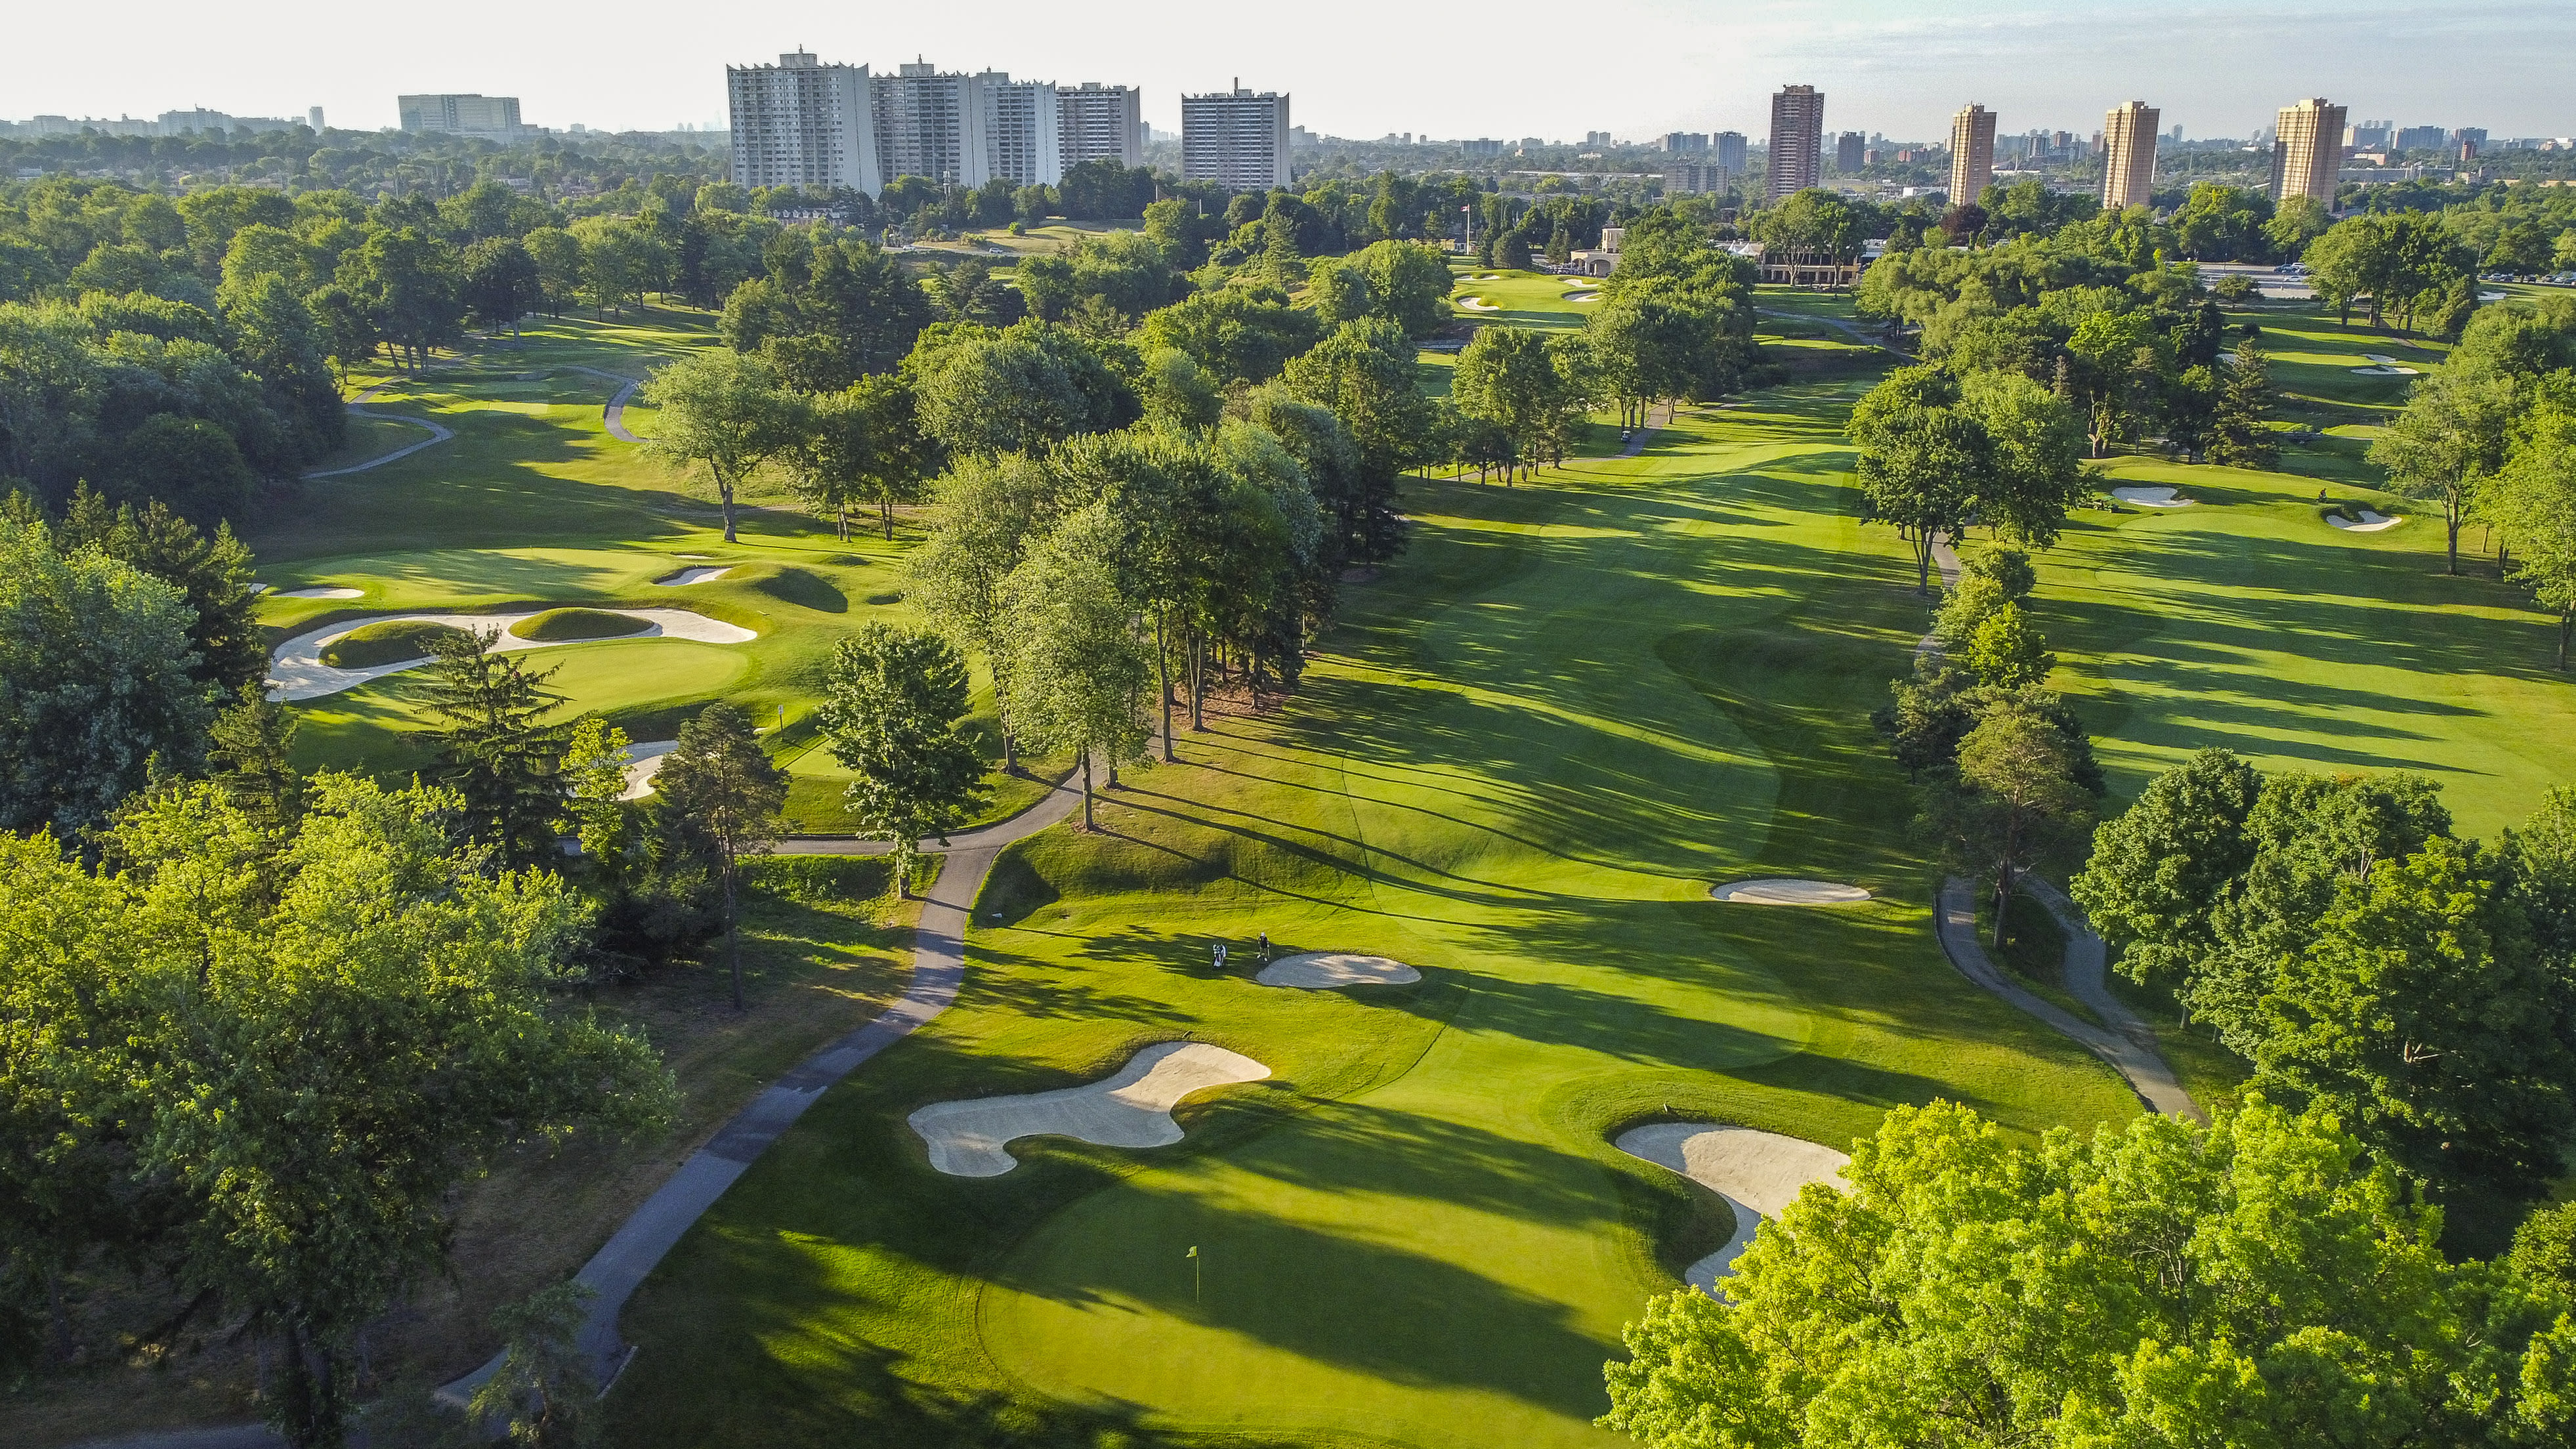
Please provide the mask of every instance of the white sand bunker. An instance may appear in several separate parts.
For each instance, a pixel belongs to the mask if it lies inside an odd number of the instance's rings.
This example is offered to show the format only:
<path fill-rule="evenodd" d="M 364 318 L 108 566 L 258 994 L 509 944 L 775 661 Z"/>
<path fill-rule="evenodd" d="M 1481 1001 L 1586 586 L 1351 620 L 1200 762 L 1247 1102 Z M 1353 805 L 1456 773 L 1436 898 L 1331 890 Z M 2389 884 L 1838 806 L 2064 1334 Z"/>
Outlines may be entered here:
<path fill-rule="evenodd" d="M 2405 521 L 2403 516 L 2386 516 L 2369 509 L 2362 509 L 2360 522 L 2355 522 L 2336 514 L 2328 514 L 2327 521 L 2332 526 L 2343 531 L 2372 532 L 2383 531 Z"/>
<path fill-rule="evenodd" d="M 615 642 L 662 637 L 726 644 L 744 643 L 757 637 L 753 631 L 686 610 L 666 609 L 615 609 L 603 610 L 646 623 L 644 630 L 608 640 L 528 640 L 509 632 L 518 623 L 548 610 L 526 609 L 488 614 L 417 613 L 374 616 L 341 621 L 292 638 L 276 648 L 269 667 L 270 700 L 295 701 L 331 695 L 381 677 L 424 665 L 426 657 L 358 668 L 340 668 L 321 662 L 321 651 L 334 641 L 364 625 L 403 620 L 421 620 L 464 630 L 501 630 L 491 652 L 510 652 L 576 643 Z"/>
<path fill-rule="evenodd" d="M 1851 885 L 1803 879 L 1761 878 L 1717 885 L 1710 890 L 1712 898 L 1725 902 L 1773 905 L 1825 905 L 1854 903 L 1871 899 L 1866 889 Z"/>
<path fill-rule="evenodd" d="M 1614 1141 L 1621 1151 L 1681 1174 L 1724 1197 L 1735 1211 L 1736 1233 L 1723 1248 L 1691 1265 L 1684 1275 L 1689 1284 L 1713 1297 L 1765 1217 L 1776 1217 L 1810 1183 L 1832 1183 L 1849 1160 L 1845 1153 L 1801 1139 L 1742 1127 L 1700 1123 L 1659 1123 L 1631 1129 Z"/>
<path fill-rule="evenodd" d="M 1331 952 L 1310 952 L 1283 957 L 1264 967 L 1255 978 L 1260 984 L 1307 989 L 1334 989 L 1356 986 L 1405 984 L 1420 980 L 1420 972 L 1412 966 L 1381 956 Z"/>
<path fill-rule="evenodd" d="M 1108 1147 L 1145 1148 L 1175 1144 L 1185 1135 L 1169 1113 L 1182 1099 L 1206 1089 L 1268 1078 L 1267 1066 L 1229 1050 L 1204 1043 L 1167 1041 L 1142 1049 L 1115 1075 L 1091 1084 L 1048 1092 L 933 1104 L 913 1112 L 907 1120 L 926 1143 L 932 1165 L 941 1172 L 963 1177 L 992 1177 L 1010 1172 L 1018 1163 L 1005 1149 L 1008 1142 L 1027 1136 L 1060 1135 Z"/>
<path fill-rule="evenodd" d="M 1586 302 L 1598 300 L 1601 294 L 1598 290 L 1585 289 L 1565 293 L 1562 299 L 1569 302 Z"/>
<path fill-rule="evenodd" d="M 2176 508 L 2193 506 L 2196 500 L 2178 497 L 2176 488 L 2159 486 L 2152 487 L 2138 486 L 2134 487 L 2118 487 L 2111 490 L 2112 496 L 2122 502 L 2146 508 Z"/>
<path fill-rule="evenodd" d="M 1472 296 L 1460 299 L 1460 305 L 1468 310 L 1487 311 L 1497 311 L 1502 309 L 1481 297 Z"/>
<path fill-rule="evenodd" d="M 2366 376 L 2410 376 L 2419 375 L 2419 370 L 2410 367 L 2386 365 L 2350 369 L 2354 374 Z"/>
<path fill-rule="evenodd" d="M 654 581 L 657 586 L 678 587 L 707 582 L 722 577 L 731 571 L 731 566 L 697 566 L 683 569 L 673 574 Z"/>
<path fill-rule="evenodd" d="M 310 587 L 279 592 L 276 597 L 294 599 L 355 599 L 363 596 L 363 590 L 349 587 Z"/>
<path fill-rule="evenodd" d="M 669 754 L 676 749 L 676 740 L 629 744 L 622 752 L 629 762 L 624 771 L 625 787 L 619 798 L 628 801 L 639 800 L 652 793 L 656 787 L 655 779 Z"/>

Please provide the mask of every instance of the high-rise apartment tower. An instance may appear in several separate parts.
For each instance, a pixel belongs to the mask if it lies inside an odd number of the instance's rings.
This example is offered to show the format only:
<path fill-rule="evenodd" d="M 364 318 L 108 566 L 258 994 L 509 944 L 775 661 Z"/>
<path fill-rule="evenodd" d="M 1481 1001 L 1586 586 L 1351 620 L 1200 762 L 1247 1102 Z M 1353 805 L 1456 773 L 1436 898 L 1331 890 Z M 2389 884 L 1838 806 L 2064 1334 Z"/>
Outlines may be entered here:
<path fill-rule="evenodd" d="M 994 87 L 1008 79 L 1000 73 L 939 73 L 932 64 L 918 60 L 899 65 L 897 76 L 875 76 L 870 81 L 879 175 L 888 178 L 911 175 L 971 189 L 980 187 L 993 173 L 990 128 L 994 118 Z"/>
<path fill-rule="evenodd" d="M 1239 80 L 1229 92 L 1183 97 L 1183 178 L 1214 181 L 1234 191 L 1261 190 L 1286 186 L 1290 180 L 1289 95 L 1282 93 L 1254 93 L 1240 86 Z"/>
<path fill-rule="evenodd" d="M 1058 132 L 1062 167 L 1068 168 L 1089 160 L 1108 159 L 1130 168 L 1142 166 L 1147 130 L 1141 115 L 1141 91 L 1131 86 L 1104 86 L 1097 82 L 1083 82 L 1078 88 L 1058 87 L 1056 95 L 1059 112 Z"/>
<path fill-rule="evenodd" d="M 1037 184 L 1054 185 L 1061 181 L 1060 109 L 1058 88 L 1051 82 L 1012 81 L 1006 72 L 986 72 L 979 76 L 988 112 L 984 127 L 987 143 L 987 174 L 1023 187 Z"/>
<path fill-rule="evenodd" d="M 2347 109 L 2321 98 L 2309 98 L 2279 110 L 2273 152 L 2271 193 L 2276 204 L 2296 195 L 2307 195 L 2331 207 L 2338 179 Z"/>
<path fill-rule="evenodd" d="M 1862 168 L 1866 159 L 1866 135 L 1860 132 L 1842 132 L 1837 136 L 1835 152 L 1836 170 L 1844 172 L 1855 172 Z"/>
<path fill-rule="evenodd" d="M 1730 176 L 1741 175 L 1746 170 L 1748 145 L 1747 138 L 1740 133 L 1728 131 L 1714 134 L 1712 150 L 1717 166 Z"/>
<path fill-rule="evenodd" d="M 866 66 L 821 65 L 811 52 L 783 53 L 776 65 L 726 67 L 733 182 L 748 187 L 790 185 L 851 188 L 875 196 L 883 184 L 871 99 L 870 77 Z"/>
<path fill-rule="evenodd" d="M 2103 135 L 2105 170 L 2102 207 L 2110 212 L 2150 203 L 2156 163 L 2160 110 L 2134 100 L 2108 110 Z"/>
<path fill-rule="evenodd" d="M 1767 196 L 1774 202 L 1817 184 L 1820 173 L 1825 95 L 1810 85 L 1789 85 L 1772 97 Z"/>
<path fill-rule="evenodd" d="M 1996 115 L 1979 104 L 1970 104 L 1954 114 L 1950 137 L 1951 163 L 1949 197 L 1952 207 L 1974 204 L 1992 180 Z"/>

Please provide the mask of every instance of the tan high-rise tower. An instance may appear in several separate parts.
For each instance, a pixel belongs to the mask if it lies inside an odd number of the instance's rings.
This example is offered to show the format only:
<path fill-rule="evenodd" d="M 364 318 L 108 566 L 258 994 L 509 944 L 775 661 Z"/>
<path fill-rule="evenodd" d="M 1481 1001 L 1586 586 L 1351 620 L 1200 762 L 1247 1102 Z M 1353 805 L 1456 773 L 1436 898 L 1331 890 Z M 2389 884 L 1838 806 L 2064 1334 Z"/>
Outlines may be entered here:
<path fill-rule="evenodd" d="M 1773 96 L 1768 165 L 1768 199 L 1774 203 L 1796 192 L 1817 185 L 1821 169 L 1824 95 L 1809 85 L 1789 85 Z"/>
<path fill-rule="evenodd" d="M 1992 181 L 1996 116 L 1979 104 L 1971 104 L 1954 114 L 1950 138 L 1951 162 L 1949 198 L 1952 207 L 1971 205 Z"/>
<path fill-rule="evenodd" d="M 2155 171 L 2160 111 L 2137 100 L 2112 108 L 2107 114 L 2103 135 L 2105 174 L 2102 205 L 2105 210 L 2116 212 L 2131 206 L 2149 205 Z"/>
<path fill-rule="evenodd" d="M 2271 191 L 2275 204 L 2295 195 L 2307 195 L 2332 207 L 2342 156 L 2342 145 L 2346 122 L 2346 108 L 2319 98 L 2310 97 L 2278 111 Z"/>

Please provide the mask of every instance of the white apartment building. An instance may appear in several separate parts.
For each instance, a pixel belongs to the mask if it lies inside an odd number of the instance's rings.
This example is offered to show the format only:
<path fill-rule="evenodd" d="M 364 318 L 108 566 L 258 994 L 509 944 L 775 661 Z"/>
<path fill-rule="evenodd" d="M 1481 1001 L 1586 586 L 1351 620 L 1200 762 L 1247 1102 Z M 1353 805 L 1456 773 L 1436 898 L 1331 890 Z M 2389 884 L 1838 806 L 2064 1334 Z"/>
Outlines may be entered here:
<path fill-rule="evenodd" d="M 812 53 L 800 51 L 782 54 L 777 65 L 726 67 L 733 182 L 748 187 L 791 185 L 852 188 L 874 196 L 882 187 L 881 157 L 867 66 L 821 65 Z"/>
<path fill-rule="evenodd" d="M 1056 90 L 1061 168 L 1069 168 L 1089 160 L 1108 159 L 1130 168 L 1142 166 L 1148 130 L 1141 114 L 1141 90 L 1128 86 L 1105 86 L 1097 82 L 1084 82 L 1078 87 L 1060 87 Z"/>
<path fill-rule="evenodd" d="M 1264 190 L 1288 185 L 1290 178 L 1290 97 L 1283 93 L 1254 93 L 1241 87 L 1238 79 L 1230 92 L 1183 97 L 1183 174 L 1185 179 L 1214 181 L 1232 190 Z"/>
<path fill-rule="evenodd" d="M 1064 161 L 1061 143 L 1061 114 L 1058 88 L 1051 82 L 1011 81 L 1006 73 L 987 72 L 980 76 L 989 112 L 986 122 L 989 176 L 1003 178 L 1018 186 L 1060 183 Z"/>
<path fill-rule="evenodd" d="M 518 97 L 492 97 L 470 93 L 399 95 L 398 106 L 401 130 L 412 133 L 440 133 L 513 142 L 524 136 Z"/>
<path fill-rule="evenodd" d="M 993 173 L 989 128 L 994 114 L 992 88 L 999 73 L 941 73 L 925 61 L 900 64 L 897 75 L 871 78 L 879 174 L 886 179 L 909 175 L 973 189 L 981 186 Z"/>

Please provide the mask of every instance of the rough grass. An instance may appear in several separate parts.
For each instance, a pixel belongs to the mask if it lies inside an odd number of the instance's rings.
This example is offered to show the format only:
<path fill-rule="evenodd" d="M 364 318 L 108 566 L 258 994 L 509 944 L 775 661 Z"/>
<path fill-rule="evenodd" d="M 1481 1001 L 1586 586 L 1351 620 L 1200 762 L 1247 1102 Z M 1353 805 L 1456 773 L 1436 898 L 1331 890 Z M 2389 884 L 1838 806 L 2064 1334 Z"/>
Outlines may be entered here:
<path fill-rule="evenodd" d="M 418 619 L 389 621 L 359 626 L 324 647 L 317 655 L 322 663 L 336 668 L 358 669 L 431 657 L 440 640 L 451 638 L 462 640 L 467 633 L 450 625 Z"/>
<path fill-rule="evenodd" d="M 649 621 L 610 611 L 573 607 L 550 610 L 521 620 L 508 631 L 514 636 L 531 641 L 554 642 L 577 641 L 626 637 L 645 632 L 652 627 Z"/>

